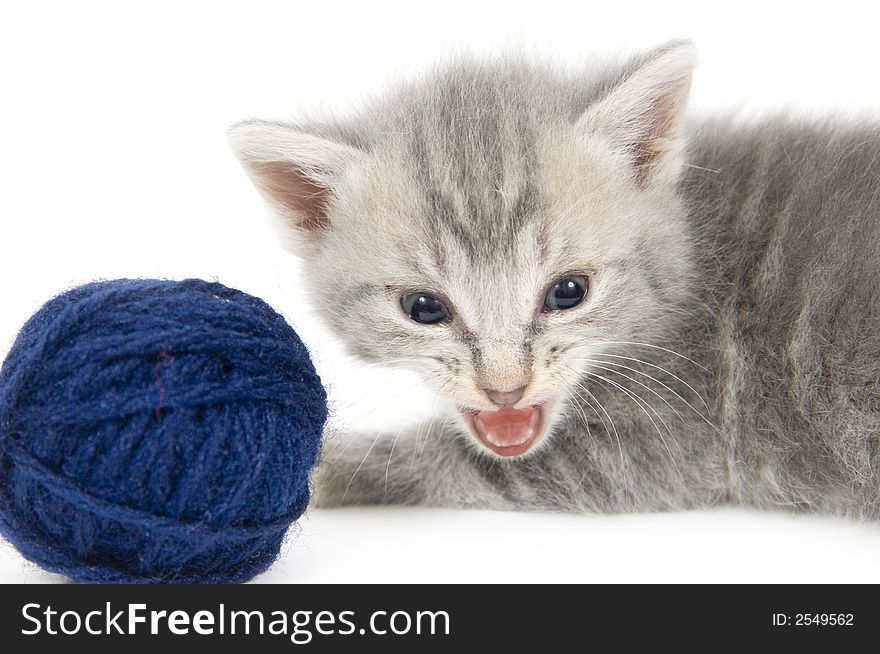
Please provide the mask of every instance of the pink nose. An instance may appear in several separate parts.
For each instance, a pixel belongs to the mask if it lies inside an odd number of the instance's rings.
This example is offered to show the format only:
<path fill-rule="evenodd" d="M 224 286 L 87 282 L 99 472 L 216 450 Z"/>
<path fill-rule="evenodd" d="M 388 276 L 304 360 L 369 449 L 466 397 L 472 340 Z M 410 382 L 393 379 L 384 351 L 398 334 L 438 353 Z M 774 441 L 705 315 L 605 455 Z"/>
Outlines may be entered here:
<path fill-rule="evenodd" d="M 516 404 L 524 395 L 526 387 L 524 386 L 512 391 L 498 391 L 490 389 L 484 389 L 484 391 L 494 404 L 501 406 L 510 406 Z"/>

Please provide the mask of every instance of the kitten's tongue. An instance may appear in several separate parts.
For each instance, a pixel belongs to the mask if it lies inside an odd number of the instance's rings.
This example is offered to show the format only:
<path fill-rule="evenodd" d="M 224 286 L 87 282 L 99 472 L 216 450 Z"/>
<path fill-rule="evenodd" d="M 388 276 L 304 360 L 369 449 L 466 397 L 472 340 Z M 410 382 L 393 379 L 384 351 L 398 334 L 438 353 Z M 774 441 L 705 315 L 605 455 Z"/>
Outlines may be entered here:
<path fill-rule="evenodd" d="M 512 456 L 521 454 L 529 449 L 532 440 L 535 436 L 539 421 L 539 409 L 533 406 L 521 409 L 516 409 L 508 407 L 493 411 L 479 411 L 474 418 L 474 424 L 479 435 L 490 448 L 498 454 Z"/>

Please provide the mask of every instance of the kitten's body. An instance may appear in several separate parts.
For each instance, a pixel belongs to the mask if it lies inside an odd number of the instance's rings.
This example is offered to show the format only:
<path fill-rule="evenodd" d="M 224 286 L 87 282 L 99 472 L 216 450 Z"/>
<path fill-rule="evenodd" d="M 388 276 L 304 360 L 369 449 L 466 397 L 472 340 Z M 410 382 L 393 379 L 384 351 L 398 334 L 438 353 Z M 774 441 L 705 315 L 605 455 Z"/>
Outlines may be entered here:
<path fill-rule="evenodd" d="M 762 122 L 709 121 L 678 131 L 674 117 L 681 88 L 665 96 L 658 80 L 676 89 L 682 78 L 674 47 L 597 75 L 569 76 L 523 64 L 454 67 L 427 85 L 408 87 L 380 103 L 360 121 L 298 128 L 322 139 L 265 147 L 273 127 L 262 124 L 239 139 L 239 152 L 260 186 L 301 232 L 299 250 L 313 261 L 312 284 L 331 294 L 327 318 L 358 354 L 376 360 L 405 359 L 441 381 L 437 386 L 457 404 L 478 408 L 471 387 L 528 384 L 527 398 L 553 408 L 550 431 L 527 456 L 501 458 L 478 449 L 462 424 L 438 421 L 395 439 L 362 436 L 331 449 L 317 484 L 322 505 L 384 503 L 577 511 L 677 510 L 726 502 L 877 517 L 880 507 L 880 128 L 863 125 L 825 125 L 769 119 Z M 461 326 L 418 328 L 384 313 L 388 288 L 437 287 L 461 313 Z M 554 270 L 589 269 L 596 288 L 579 318 L 530 313 L 528 302 Z M 308 184 L 337 189 L 317 210 L 276 190 L 287 179 L 269 168 L 281 153 L 296 165 L 311 171 Z M 663 118 L 639 134 L 639 147 L 605 147 L 637 121 L 618 121 L 618 114 L 637 109 L 640 97 Z M 349 147 L 373 157 L 330 182 L 322 173 L 355 153 Z M 344 144 L 345 151 L 321 152 L 303 165 L 294 153 L 325 148 L 325 140 Z M 572 125 L 591 136 L 586 142 L 567 134 Z M 485 309 L 494 294 L 506 300 Z M 364 314 L 365 322 L 351 321 L 352 312 Z M 312 239 L 316 219 L 324 232 Z"/>

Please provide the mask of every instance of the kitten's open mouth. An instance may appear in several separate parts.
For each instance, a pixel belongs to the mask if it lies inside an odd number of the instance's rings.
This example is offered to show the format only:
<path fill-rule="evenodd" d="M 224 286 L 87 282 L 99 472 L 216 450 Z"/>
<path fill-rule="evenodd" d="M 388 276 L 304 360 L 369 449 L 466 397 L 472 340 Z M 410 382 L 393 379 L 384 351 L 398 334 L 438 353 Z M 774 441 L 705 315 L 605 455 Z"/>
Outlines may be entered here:
<path fill-rule="evenodd" d="M 544 427 L 544 408 L 540 405 L 533 405 L 519 409 L 505 407 L 498 410 L 478 411 L 462 408 L 460 410 L 469 423 L 472 432 L 482 444 L 496 454 L 503 457 L 513 457 L 525 454 L 540 440 Z"/>

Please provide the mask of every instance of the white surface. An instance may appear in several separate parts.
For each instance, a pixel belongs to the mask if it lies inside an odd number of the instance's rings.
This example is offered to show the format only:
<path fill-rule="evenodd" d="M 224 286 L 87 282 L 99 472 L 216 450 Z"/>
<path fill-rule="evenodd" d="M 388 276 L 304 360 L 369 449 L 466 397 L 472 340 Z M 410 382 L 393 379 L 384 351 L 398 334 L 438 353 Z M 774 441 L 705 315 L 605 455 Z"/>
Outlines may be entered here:
<path fill-rule="evenodd" d="M 511 42 L 555 54 L 570 62 L 610 48 L 629 50 L 683 36 L 694 38 L 702 54 L 694 91 L 695 108 L 785 106 L 816 111 L 880 112 L 876 40 L 877 10 L 869 3 L 834 3 L 818 13 L 806 3 L 742 3 L 604 2 L 602 11 L 583 2 L 461 2 L 300 3 L 296 2 L 6 3 L 0 23 L 0 264 L 0 353 L 4 353 L 21 323 L 49 297 L 67 287 L 96 278 L 133 276 L 214 278 L 265 298 L 289 318 L 312 348 L 343 425 L 381 429 L 430 410 L 430 396 L 407 375 L 361 367 L 349 361 L 311 317 L 299 293 L 296 263 L 277 246 L 258 199 L 228 150 L 223 133 L 229 124 L 246 117 L 285 117 L 297 110 L 339 107 L 404 72 L 417 69 L 460 46 L 483 52 Z M 379 509 L 311 512 L 281 562 L 262 581 L 880 581 L 880 526 L 732 510 L 676 515 L 601 517 L 545 516 L 496 513 Z M 0 545 L 0 582 L 52 580 L 26 563 L 7 545 Z"/>
<path fill-rule="evenodd" d="M 874 524 L 857 524 L 814 517 L 758 514 L 738 508 L 679 514 L 597 516 L 565 516 L 478 511 L 371 509 L 312 510 L 301 520 L 299 533 L 291 532 L 278 563 L 254 581 L 258 583 L 489 583 L 619 583 L 642 582 L 687 583 L 880 583 L 880 531 Z M 37 583 L 65 580 L 23 561 L 7 543 L 0 546 L 0 582 Z"/>

